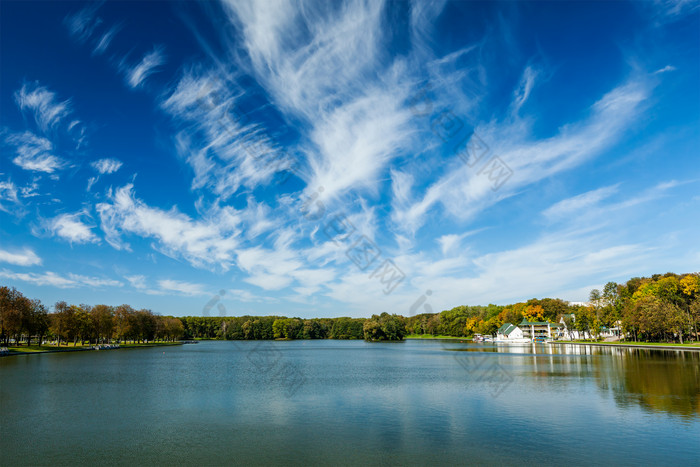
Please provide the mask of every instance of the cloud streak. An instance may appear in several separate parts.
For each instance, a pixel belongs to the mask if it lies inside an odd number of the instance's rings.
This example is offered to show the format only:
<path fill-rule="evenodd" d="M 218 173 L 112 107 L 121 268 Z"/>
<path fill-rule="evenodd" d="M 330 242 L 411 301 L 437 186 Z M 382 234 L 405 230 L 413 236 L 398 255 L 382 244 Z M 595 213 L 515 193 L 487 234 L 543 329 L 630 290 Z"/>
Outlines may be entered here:
<path fill-rule="evenodd" d="M 41 258 L 38 257 L 34 251 L 28 248 L 24 248 L 22 251 L 12 251 L 0 249 L 0 262 L 2 262 L 20 266 L 28 266 L 39 265 L 42 263 Z"/>
<path fill-rule="evenodd" d="M 66 289 L 69 288 L 88 288 L 120 287 L 124 284 L 116 280 L 73 274 L 68 274 L 68 277 L 59 274 L 52 271 L 48 271 L 40 273 L 20 273 L 11 271 L 3 268 L 0 272 L 0 277 L 11 280 L 16 280 L 40 286 L 49 286 Z"/>
<path fill-rule="evenodd" d="M 135 197 L 131 183 L 110 194 L 108 202 L 99 203 L 96 207 L 107 242 L 117 249 L 130 249 L 129 245 L 122 240 L 122 234 L 133 234 L 156 239 L 161 252 L 171 257 L 182 257 L 195 266 L 200 267 L 219 266 L 225 270 L 231 267 L 234 257 L 233 252 L 239 243 L 241 232 L 241 215 L 231 207 L 213 209 L 205 219 L 196 221 L 174 209 L 167 211 L 151 207 Z"/>
<path fill-rule="evenodd" d="M 99 238 L 92 232 L 92 227 L 84 223 L 81 218 L 85 216 L 85 212 L 81 212 L 73 214 L 63 214 L 47 221 L 46 226 L 49 232 L 54 235 L 75 244 L 92 243 L 99 243 Z"/>
<path fill-rule="evenodd" d="M 66 163 L 59 157 L 54 155 L 54 146 L 48 139 L 36 135 L 29 131 L 22 133 L 18 133 L 10 134 L 5 140 L 9 145 L 14 146 L 16 155 L 13 159 L 13 163 L 25 170 L 50 174 L 60 170 L 65 167 Z"/>
<path fill-rule="evenodd" d="M 125 65 L 123 67 L 126 77 L 127 84 L 133 89 L 139 88 L 149 76 L 158 71 L 158 68 L 165 63 L 165 58 L 163 54 L 162 48 L 155 47 L 153 50 L 145 55 L 138 64 L 130 68 Z"/>
<path fill-rule="evenodd" d="M 106 158 L 104 159 L 100 159 L 96 161 L 91 162 L 91 166 L 101 175 L 114 173 L 120 169 L 123 164 L 120 160 Z"/>
<path fill-rule="evenodd" d="M 70 100 L 62 101 L 58 100 L 55 93 L 42 86 L 37 83 L 31 84 L 24 84 L 21 89 L 14 93 L 15 100 L 21 111 L 31 113 L 38 126 L 43 132 L 47 132 L 56 126 L 57 124 L 71 113 Z"/>

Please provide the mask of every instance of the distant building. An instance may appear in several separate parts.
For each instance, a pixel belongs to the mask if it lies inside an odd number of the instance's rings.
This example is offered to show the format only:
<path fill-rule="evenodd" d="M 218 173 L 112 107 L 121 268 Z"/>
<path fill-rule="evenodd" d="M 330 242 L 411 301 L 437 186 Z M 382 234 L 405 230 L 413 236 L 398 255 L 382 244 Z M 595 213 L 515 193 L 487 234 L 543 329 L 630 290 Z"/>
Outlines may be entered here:
<path fill-rule="evenodd" d="M 523 339 L 523 334 L 522 330 L 518 327 L 510 323 L 505 323 L 498 329 L 497 334 L 497 339 L 506 341 L 507 340 Z"/>
<path fill-rule="evenodd" d="M 551 327 L 550 323 L 546 322 L 532 322 L 528 321 L 524 317 L 522 321 L 518 326 L 522 331 L 524 339 L 525 338 L 534 340 L 539 339 L 552 339 Z"/>
<path fill-rule="evenodd" d="M 554 339 L 558 339 L 565 338 L 566 336 L 566 328 L 565 324 L 557 323 L 549 323 L 550 327 L 550 332 L 552 336 Z"/>

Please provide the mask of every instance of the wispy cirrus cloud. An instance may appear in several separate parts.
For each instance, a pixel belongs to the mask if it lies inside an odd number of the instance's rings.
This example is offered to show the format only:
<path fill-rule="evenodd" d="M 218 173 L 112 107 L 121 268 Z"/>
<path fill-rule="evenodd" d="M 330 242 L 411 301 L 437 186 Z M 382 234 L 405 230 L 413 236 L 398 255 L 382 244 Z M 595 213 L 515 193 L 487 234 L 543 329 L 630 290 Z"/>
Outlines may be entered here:
<path fill-rule="evenodd" d="M 667 196 L 669 191 L 681 186 L 698 182 L 697 178 L 683 181 L 673 180 L 662 182 L 636 193 L 632 196 L 623 197 L 618 194 L 621 183 L 607 186 L 565 199 L 558 202 L 541 212 L 550 222 L 563 221 L 571 225 L 585 225 L 593 223 L 603 224 L 606 219 L 610 219 L 613 212 L 617 215 L 621 212 L 628 211 L 641 204 L 655 201 Z M 610 199 L 614 194 L 614 198 Z"/>
<path fill-rule="evenodd" d="M 10 212 L 7 204 L 19 204 L 18 192 L 17 187 L 11 180 L 7 180 L 3 181 L 0 181 L 0 210 L 7 212 Z"/>
<path fill-rule="evenodd" d="M 113 173 L 119 170 L 123 164 L 120 160 L 106 158 L 91 162 L 90 164 L 100 175 L 109 174 Z"/>
<path fill-rule="evenodd" d="M 70 100 L 59 101 L 55 93 L 35 82 L 30 84 L 24 84 L 14 95 L 15 100 L 19 108 L 23 112 L 28 112 L 32 114 L 39 128 L 44 132 L 53 128 L 63 119 L 71 113 L 71 109 Z"/>
<path fill-rule="evenodd" d="M 527 100 L 534 85 L 538 72 L 531 66 L 527 66 L 524 71 L 518 87 L 514 92 L 514 96 L 512 104 L 512 112 L 516 115 Z"/>
<path fill-rule="evenodd" d="M 272 142 L 259 125 L 244 116 L 239 104 L 245 97 L 245 92 L 235 84 L 235 76 L 219 70 L 198 71 L 188 69 L 174 87 L 162 100 L 161 106 L 176 122 L 180 129 L 174 138 L 177 151 L 190 166 L 194 173 L 192 188 L 197 190 L 205 188 L 226 200 L 242 188 L 253 189 L 270 181 L 276 172 L 292 165 L 292 159 Z"/>
<path fill-rule="evenodd" d="M 3 268 L 0 272 L 0 277 L 11 280 L 16 280 L 40 286 L 51 286 L 59 288 L 73 288 L 88 287 L 92 288 L 119 287 L 123 286 L 122 282 L 112 279 L 80 275 L 71 273 L 66 276 L 61 275 L 52 271 L 48 271 L 39 273 L 22 273 L 11 271 Z"/>
<path fill-rule="evenodd" d="M 6 137 L 5 142 L 10 145 L 14 146 L 16 155 L 13 159 L 13 163 L 25 170 L 40 172 L 51 174 L 65 167 L 66 163 L 59 157 L 54 154 L 54 147 L 50 140 L 41 136 L 38 136 L 28 130 L 22 133 L 13 133 Z"/>
<path fill-rule="evenodd" d="M 74 13 L 69 15 L 64 18 L 64 24 L 71 35 L 80 42 L 86 42 L 102 22 L 102 19 L 97 16 L 97 12 L 101 6 L 103 2 L 92 2 L 82 9 Z"/>
<path fill-rule="evenodd" d="M 96 207 L 100 217 L 102 229 L 105 233 L 107 242 L 116 249 L 130 249 L 129 245 L 122 240 L 122 234 L 134 234 L 144 237 L 155 238 L 158 242 L 157 246 L 162 253 L 174 257 L 182 257 L 197 267 L 206 267 L 219 266 L 225 270 L 230 267 L 234 258 L 234 249 L 239 245 L 242 229 L 240 213 L 231 207 L 213 208 L 202 220 L 194 220 L 188 216 L 179 212 L 174 208 L 168 211 L 148 206 L 142 201 L 135 197 L 131 183 L 111 193 L 108 202 L 99 203 Z"/>
<path fill-rule="evenodd" d="M 560 201 L 546 209 L 542 214 L 549 219 L 556 219 L 578 214 L 580 215 L 582 211 L 596 205 L 601 201 L 608 198 L 618 192 L 619 184 L 607 186 L 565 199 Z"/>
<path fill-rule="evenodd" d="M 147 288 L 146 281 L 146 277 L 143 275 L 130 275 L 124 277 L 129 283 L 131 286 L 137 289 L 143 289 Z"/>
<path fill-rule="evenodd" d="M 124 277 L 132 287 L 141 293 L 152 295 L 177 295 L 194 297 L 195 296 L 204 296 L 209 295 L 208 287 L 203 284 L 171 279 L 163 279 L 155 281 L 156 285 L 149 285 L 148 280 L 145 275 L 129 275 Z"/>
<path fill-rule="evenodd" d="M 403 104 L 410 90 L 404 77 L 411 74 L 401 59 L 383 61 L 382 47 L 386 40 L 383 19 L 384 5 L 380 2 L 348 1 L 338 9 L 322 3 L 304 6 L 282 2 L 274 8 L 255 2 L 224 2 L 230 19 L 241 31 L 253 74 L 270 95 L 276 107 L 292 118 L 303 120 L 308 128 L 305 132 L 307 142 L 302 149 L 307 158 L 308 169 L 304 179 L 315 188 L 324 186 L 323 198 L 333 198 L 352 188 L 376 190 L 382 169 L 408 145 L 410 114 Z"/>
<path fill-rule="evenodd" d="M 140 87 L 149 76 L 158 71 L 158 68 L 165 63 L 165 57 L 163 53 L 163 49 L 159 47 L 155 47 L 152 51 L 143 56 L 139 63 L 130 67 L 124 63 L 123 63 L 121 67 L 124 71 L 127 84 L 133 89 Z"/>
<path fill-rule="evenodd" d="M 3 262 L 20 266 L 27 266 L 40 265 L 42 262 L 41 258 L 32 250 L 28 248 L 25 248 L 21 250 L 11 251 L 3 249 L 0 249 L 0 262 Z"/>
<path fill-rule="evenodd" d="M 440 204 L 449 215 L 462 221 L 473 218 L 485 209 L 542 179 L 571 169 L 613 147 L 623 133 L 638 118 L 652 87 L 644 77 L 631 79 L 608 92 L 592 105 L 587 118 L 564 125 L 556 135 L 541 139 L 535 138 L 531 133 L 531 122 L 517 118 L 505 121 L 494 121 L 477 126 L 475 132 L 482 140 L 492 142 L 491 152 L 486 159 L 498 155 L 514 173 L 504 187 L 496 193 L 489 178 L 456 159 L 447 173 L 428 186 L 421 197 L 409 199 L 404 195 L 395 197 L 392 207 L 392 219 L 397 228 L 415 232 L 424 224 L 427 215 L 436 204 Z M 401 193 L 407 192 L 409 188 L 403 188 Z"/>
<path fill-rule="evenodd" d="M 44 226 L 51 234 L 73 243 L 81 244 L 84 243 L 98 243 L 100 240 L 94 233 L 91 226 L 83 222 L 83 218 L 87 215 L 83 212 L 71 214 L 62 214 L 46 221 Z"/>
<path fill-rule="evenodd" d="M 88 276 L 71 273 L 68 274 L 69 279 L 82 286 L 86 286 L 98 288 L 109 287 L 122 287 L 124 284 L 120 281 L 112 279 Z"/>
<path fill-rule="evenodd" d="M 158 286 L 161 291 L 169 293 L 173 293 L 181 295 L 192 296 L 204 296 L 209 294 L 205 285 L 196 283 L 168 279 L 158 280 Z"/>
<path fill-rule="evenodd" d="M 104 2 L 97 1 L 74 13 L 69 15 L 64 18 L 64 24 L 68 30 L 69 34 L 80 43 L 84 44 L 91 40 L 93 46 L 92 55 L 102 55 L 110 45 L 113 39 L 122 27 L 118 24 L 109 27 L 106 31 L 104 30 L 107 26 L 102 19 L 96 14 Z"/>
<path fill-rule="evenodd" d="M 93 51 L 93 55 L 100 55 L 104 53 L 107 49 L 115 36 L 120 30 L 120 26 L 115 25 L 101 35 L 98 40 L 97 39 Z"/>
<path fill-rule="evenodd" d="M 109 158 L 105 158 L 94 161 L 90 163 L 91 167 L 98 172 L 98 176 L 91 177 L 88 179 L 87 184 L 86 191 L 90 191 L 92 187 L 99 179 L 101 175 L 109 174 L 114 173 L 122 167 L 123 163 L 118 160 Z"/>

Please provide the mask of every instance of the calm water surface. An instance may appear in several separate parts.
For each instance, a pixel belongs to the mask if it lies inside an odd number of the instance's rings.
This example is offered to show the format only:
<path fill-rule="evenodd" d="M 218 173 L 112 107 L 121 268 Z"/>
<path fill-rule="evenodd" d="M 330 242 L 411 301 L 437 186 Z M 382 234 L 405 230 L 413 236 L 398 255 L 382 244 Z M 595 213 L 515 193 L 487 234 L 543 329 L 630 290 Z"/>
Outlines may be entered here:
<path fill-rule="evenodd" d="M 0 359 L 0 465 L 189 464 L 417 464 L 700 465 L 700 352 L 688 352 L 546 345 L 504 346 L 435 341 L 374 344 L 356 341 L 321 341 L 275 342 L 210 342 L 174 347 L 9 357 Z"/>

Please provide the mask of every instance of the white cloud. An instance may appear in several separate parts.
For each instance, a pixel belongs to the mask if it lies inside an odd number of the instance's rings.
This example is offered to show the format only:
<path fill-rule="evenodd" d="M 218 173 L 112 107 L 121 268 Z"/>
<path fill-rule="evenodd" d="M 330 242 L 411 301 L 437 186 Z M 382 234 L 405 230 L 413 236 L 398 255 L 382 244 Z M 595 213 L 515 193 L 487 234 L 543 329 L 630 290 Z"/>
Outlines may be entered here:
<path fill-rule="evenodd" d="M 55 94 L 37 83 L 31 84 L 24 84 L 20 90 L 14 93 L 14 97 L 17 104 L 21 111 L 28 111 L 32 113 L 37 124 L 42 131 L 46 132 L 57 125 L 60 121 L 71 113 L 70 104 L 69 100 L 61 102 L 58 101 Z"/>
<path fill-rule="evenodd" d="M 272 248 L 267 248 L 260 246 L 238 249 L 237 254 L 237 264 L 240 269 L 248 274 L 244 281 L 266 290 L 279 290 L 296 283 L 310 290 L 320 290 L 320 286 L 328 283 L 334 280 L 337 274 L 334 268 L 326 265 L 322 268 L 310 268 L 308 258 L 315 254 L 315 260 L 319 259 L 319 252 L 315 247 L 311 247 L 308 252 L 302 249 L 295 249 L 293 245 L 296 232 L 289 230 L 277 231 L 277 237 Z"/>
<path fill-rule="evenodd" d="M 46 224 L 47 228 L 52 234 L 67 240 L 72 243 L 95 243 L 99 242 L 99 238 L 91 231 L 92 227 L 86 224 L 81 220 L 85 213 L 81 212 L 73 214 L 63 214 L 47 221 Z"/>
<path fill-rule="evenodd" d="M 0 262 L 8 263 L 20 266 L 26 266 L 39 265 L 42 263 L 41 258 L 38 257 L 35 252 L 28 248 L 25 248 L 20 251 L 11 251 L 0 249 Z"/>
<path fill-rule="evenodd" d="M 122 287 L 123 283 L 117 280 L 86 276 L 70 273 L 67 275 L 70 279 L 84 286 L 88 286 L 97 288 L 106 287 Z"/>
<path fill-rule="evenodd" d="M 518 87 L 514 93 L 514 97 L 512 105 L 513 113 L 517 114 L 521 107 L 527 100 L 534 85 L 534 83 L 538 73 L 531 66 L 527 66 L 523 74 Z"/>
<path fill-rule="evenodd" d="M 120 30 L 119 26 L 114 26 L 100 36 L 99 40 L 97 40 L 93 50 L 93 54 L 100 55 L 106 51 L 115 35 Z"/>
<path fill-rule="evenodd" d="M 106 158 L 91 162 L 90 164 L 100 175 L 106 174 L 110 174 L 116 172 L 122 166 L 122 162 L 115 159 Z"/>
<path fill-rule="evenodd" d="M 5 181 L 0 181 L 0 211 L 10 212 L 9 207 L 2 201 L 8 201 L 12 204 L 19 204 L 19 200 L 17 195 L 18 191 L 16 185 L 10 180 Z"/>
<path fill-rule="evenodd" d="M 212 208 L 202 220 L 193 220 L 188 216 L 179 212 L 174 208 L 168 211 L 150 207 L 134 196 L 132 183 L 110 193 L 109 202 L 101 203 L 96 206 L 108 243 L 118 249 L 129 249 L 128 245 L 121 240 L 121 233 L 133 234 L 158 239 L 157 247 L 162 253 L 175 257 L 182 257 L 197 267 L 216 266 L 227 269 L 232 265 L 234 249 L 238 246 L 242 229 L 240 213 L 231 207 Z"/>
<path fill-rule="evenodd" d="M 159 67 L 165 63 L 165 58 L 161 48 L 156 47 L 150 52 L 145 55 L 140 62 L 131 69 L 125 68 L 127 83 L 132 89 L 139 87 L 150 75 L 156 72 Z"/>
<path fill-rule="evenodd" d="M 246 93 L 236 85 L 233 76 L 217 71 L 187 71 L 177 84 L 162 101 L 161 107 L 185 127 L 175 137 L 176 150 L 194 171 L 193 189 L 206 188 L 227 200 L 242 187 L 251 189 L 270 181 L 276 172 L 292 165 L 292 159 L 278 148 L 258 125 L 240 113 L 239 104 Z"/>
<path fill-rule="evenodd" d="M 674 66 L 670 65 L 666 65 L 666 66 L 654 72 L 654 74 L 659 74 L 668 72 L 673 71 L 677 70 L 676 69 Z"/>
<path fill-rule="evenodd" d="M 541 140 L 531 137 L 529 124 L 517 118 L 506 123 L 494 122 L 477 127 L 475 132 L 487 145 L 491 145 L 490 152 L 473 168 L 456 158 L 445 173 L 426 189 L 422 197 L 408 203 L 397 198 L 393 204 L 392 219 L 398 229 L 415 231 L 422 226 L 436 204 L 441 204 L 447 213 L 462 221 L 472 219 L 485 209 L 512 195 L 535 182 L 573 168 L 611 148 L 639 116 L 650 90 L 645 80 L 632 80 L 607 93 L 590 108 L 590 116 L 578 122 L 563 126 L 556 135 Z M 498 156 L 512 174 L 503 185 L 495 189 L 488 172 L 481 172 L 494 155 Z M 494 174 L 509 172 L 505 169 Z"/>
<path fill-rule="evenodd" d="M 364 95 L 328 113 L 327 117 L 317 122 L 310 136 L 315 146 L 308 151 L 309 164 L 313 174 L 309 183 L 310 187 L 324 187 L 323 199 L 331 198 L 350 189 L 364 188 L 375 189 L 380 181 L 380 173 L 394 157 L 401 153 L 410 139 L 408 124 L 412 116 L 410 112 L 400 106 L 404 96 L 397 95 L 400 88 L 396 82 L 393 93 L 387 93 L 386 89 L 368 89 Z"/>
<path fill-rule="evenodd" d="M 17 133 L 11 134 L 6 138 L 6 142 L 14 146 L 17 156 L 13 159 L 13 163 L 25 170 L 48 173 L 50 174 L 63 168 L 65 164 L 63 160 L 53 154 L 53 145 L 49 140 L 43 137 L 37 136 L 27 130 L 25 133 Z"/>
<path fill-rule="evenodd" d="M 38 190 L 39 186 L 38 181 L 38 177 L 35 177 L 30 184 L 24 186 L 20 188 L 20 191 L 22 198 L 29 198 L 39 196 Z"/>
<path fill-rule="evenodd" d="M 129 282 L 131 286 L 137 289 L 145 289 L 147 288 L 146 281 L 146 277 L 143 275 L 132 275 L 130 276 L 125 276 L 124 278 Z"/>
<path fill-rule="evenodd" d="M 207 295 L 206 287 L 202 284 L 192 283 L 189 282 L 166 279 L 167 280 L 159 280 L 158 285 L 161 290 L 165 292 L 173 292 L 181 295 L 192 296 L 200 296 Z"/>
<path fill-rule="evenodd" d="M 12 280 L 16 280 L 41 286 L 51 286 L 59 288 L 70 288 L 89 287 L 93 288 L 114 287 L 120 287 L 124 284 L 118 281 L 109 279 L 72 274 L 65 277 L 51 271 L 47 271 L 42 273 L 18 273 L 4 269 L 0 271 L 0 277 Z"/>
<path fill-rule="evenodd" d="M 591 207 L 617 193 L 620 184 L 604 187 L 594 190 L 560 201 L 546 209 L 542 214 L 547 218 L 554 219 L 571 216 L 580 215 L 584 213 Z"/>
<path fill-rule="evenodd" d="M 94 176 L 96 177 L 90 177 L 88 180 L 86 190 L 87 191 L 89 192 L 94 184 L 99 180 L 99 176 Z"/>
<path fill-rule="evenodd" d="M 324 186 L 323 199 L 330 199 L 354 187 L 376 190 L 382 169 L 408 146 L 411 115 L 403 105 L 410 89 L 405 79 L 410 73 L 401 59 L 384 63 L 382 59 L 383 44 L 386 39 L 382 18 L 383 6 L 381 2 L 348 1 L 337 8 L 322 3 L 303 6 L 282 1 L 271 8 L 269 4 L 230 1 L 225 3 L 231 21 L 242 29 L 245 45 L 256 78 L 266 89 L 277 107 L 294 119 L 301 119 L 309 126 L 308 143 L 304 148 L 311 173 L 303 175 L 313 189 Z"/>
<path fill-rule="evenodd" d="M 469 233 L 459 234 L 448 234 L 440 236 L 437 241 L 440 245 L 443 256 L 447 256 L 447 255 L 456 251 L 460 248 L 461 243 L 463 239 Z"/>
<path fill-rule="evenodd" d="M 87 41 L 94 31 L 102 22 L 100 18 L 96 16 L 97 10 L 101 7 L 101 2 L 94 2 L 76 13 L 69 15 L 64 19 L 64 23 L 71 35 L 76 38 L 79 42 L 83 42 Z"/>

